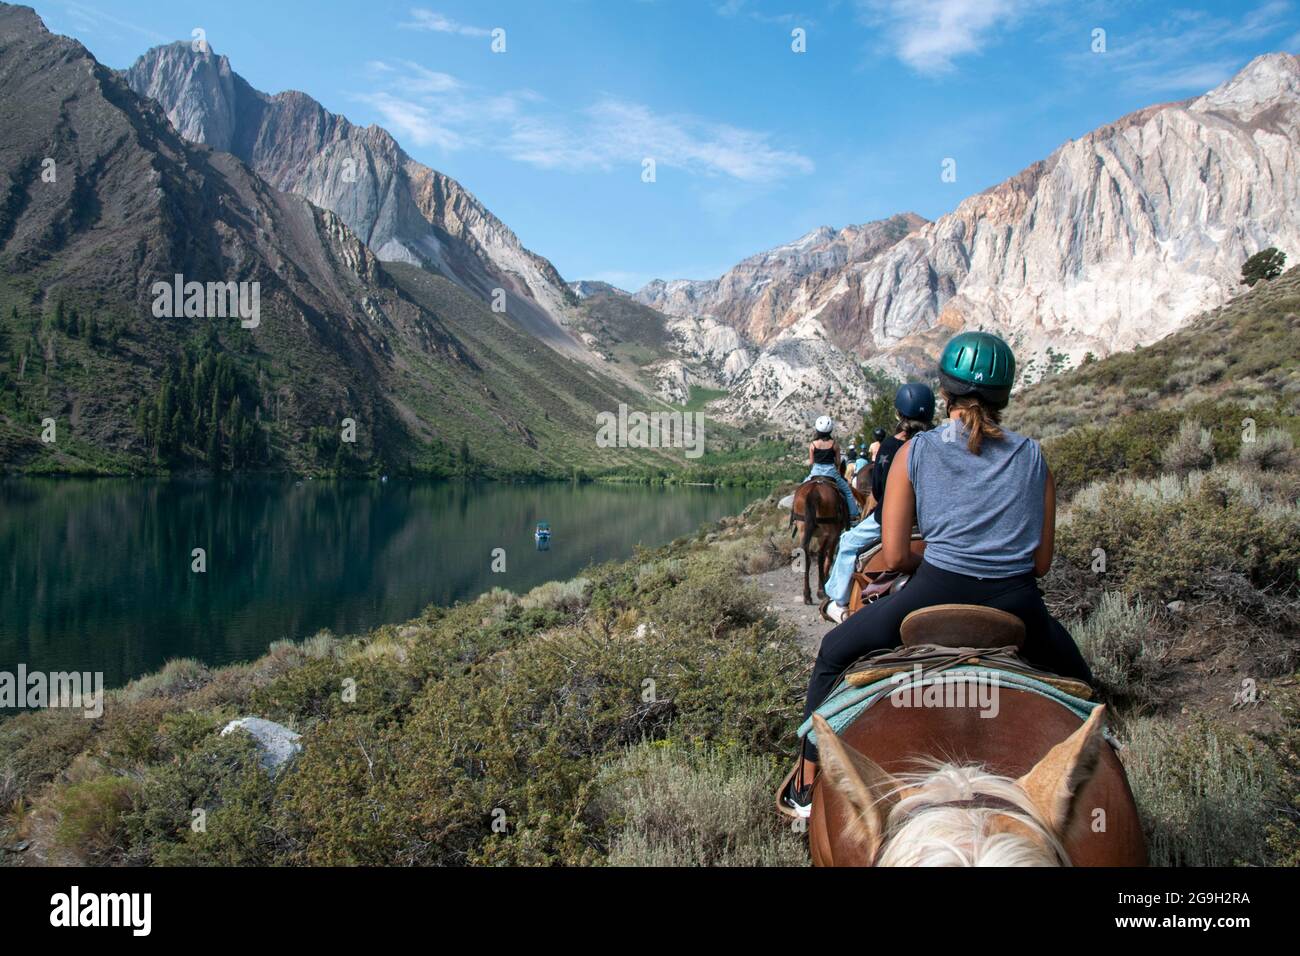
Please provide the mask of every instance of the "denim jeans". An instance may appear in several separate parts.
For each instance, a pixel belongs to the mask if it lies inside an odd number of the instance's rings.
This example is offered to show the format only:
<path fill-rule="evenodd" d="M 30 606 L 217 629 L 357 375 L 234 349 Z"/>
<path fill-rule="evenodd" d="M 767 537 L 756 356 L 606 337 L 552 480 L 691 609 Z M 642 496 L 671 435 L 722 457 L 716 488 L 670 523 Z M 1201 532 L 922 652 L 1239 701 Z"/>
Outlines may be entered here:
<path fill-rule="evenodd" d="M 809 475 L 805 481 L 817 476 L 834 478 L 847 501 L 850 518 L 855 520 L 859 511 L 858 506 L 848 483 L 839 472 L 837 467 L 832 464 L 814 464 Z"/>
<path fill-rule="evenodd" d="M 881 537 L 881 530 L 873 515 L 867 515 L 859 524 L 843 533 L 840 539 L 839 548 L 826 587 L 826 594 L 839 605 L 848 607 L 851 590 L 852 576 L 859 554 L 879 541 Z"/>

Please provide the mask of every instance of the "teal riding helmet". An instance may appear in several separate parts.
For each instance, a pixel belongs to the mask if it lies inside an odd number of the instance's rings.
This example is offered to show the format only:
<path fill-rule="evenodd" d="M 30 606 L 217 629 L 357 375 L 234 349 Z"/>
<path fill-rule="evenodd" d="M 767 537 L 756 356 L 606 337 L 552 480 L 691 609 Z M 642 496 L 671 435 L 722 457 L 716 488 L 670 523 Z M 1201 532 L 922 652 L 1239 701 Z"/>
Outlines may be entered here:
<path fill-rule="evenodd" d="M 953 396 L 976 395 L 994 407 L 1000 408 L 1006 406 L 1015 377 L 1015 359 L 1011 349 L 1000 337 L 987 332 L 962 332 L 950 339 L 944 348 L 939 361 L 939 374 L 942 387 Z"/>

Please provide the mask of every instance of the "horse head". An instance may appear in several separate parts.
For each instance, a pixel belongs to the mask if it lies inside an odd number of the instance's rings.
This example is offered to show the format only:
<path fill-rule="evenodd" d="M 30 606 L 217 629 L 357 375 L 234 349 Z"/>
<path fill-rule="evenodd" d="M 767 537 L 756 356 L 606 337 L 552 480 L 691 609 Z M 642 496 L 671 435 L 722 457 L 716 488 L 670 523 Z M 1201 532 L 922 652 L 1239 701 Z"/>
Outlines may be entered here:
<path fill-rule="evenodd" d="M 1064 847 L 1067 832 L 1078 812 L 1076 796 L 1097 769 L 1105 741 L 1103 735 L 1105 708 L 1099 705 L 1084 724 L 1045 754 L 1039 762 L 1018 779 L 993 774 L 979 766 L 964 766 L 932 760 L 923 763 L 919 772 L 893 775 L 842 741 L 819 715 L 814 716 L 823 782 L 841 794 L 851 810 L 842 838 L 860 845 L 864 856 L 876 866 L 1067 866 L 1072 863 Z"/>

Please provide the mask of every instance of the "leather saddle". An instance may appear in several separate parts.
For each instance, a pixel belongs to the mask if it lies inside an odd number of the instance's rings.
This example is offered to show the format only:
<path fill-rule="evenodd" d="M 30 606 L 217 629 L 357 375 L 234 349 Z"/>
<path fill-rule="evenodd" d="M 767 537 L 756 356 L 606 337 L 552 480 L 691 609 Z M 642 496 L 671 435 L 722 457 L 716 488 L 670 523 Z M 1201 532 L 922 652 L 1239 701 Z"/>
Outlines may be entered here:
<path fill-rule="evenodd" d="M 1005 611 L 977 605 L 957 604 L 942 604 L 915 610 L 905 617 L 899 629 L 903 646 L 932 645 L 948 647 L 984 649 L 1013 647 L 1022 651 L 1025 639 L 1025 627 L 1021 619 Z"/>
<path fill-rule="evenodd" d="M 858 557 L 858 569 L 851 577 L 849 609 L 850 614 L 855 613 L 865 605 L 879 598 L 902 588 L 910 576 L 887 568 L 883 558 L 882 546 L 878 543 Z M 919 557 L 924 553 L 925 543 L 918 532 L 914 531 L 910 546 L 913 553 Z"/>

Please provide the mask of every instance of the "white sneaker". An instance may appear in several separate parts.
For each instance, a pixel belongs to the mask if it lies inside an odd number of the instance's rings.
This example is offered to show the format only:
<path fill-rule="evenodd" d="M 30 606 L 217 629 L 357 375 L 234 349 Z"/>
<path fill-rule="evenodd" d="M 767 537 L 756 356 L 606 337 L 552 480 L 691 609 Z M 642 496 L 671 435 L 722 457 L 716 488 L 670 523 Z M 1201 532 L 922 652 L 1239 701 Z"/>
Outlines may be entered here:
<path fill-rule="evenodd" d="M 848 609 L 836 602 L 827 600 L 821 611 L 823 618 L 836 625 L 843 623 L 846 618 L 850 615 Z"/>

